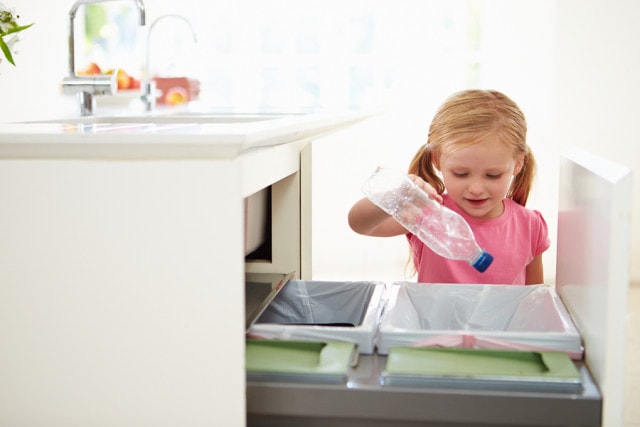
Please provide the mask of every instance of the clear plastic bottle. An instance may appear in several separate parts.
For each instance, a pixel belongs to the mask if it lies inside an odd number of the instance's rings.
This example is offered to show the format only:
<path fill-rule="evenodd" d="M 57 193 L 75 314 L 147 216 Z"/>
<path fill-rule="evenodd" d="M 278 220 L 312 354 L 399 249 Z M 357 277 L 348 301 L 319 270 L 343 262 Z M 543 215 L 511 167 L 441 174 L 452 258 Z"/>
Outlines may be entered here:
<path fill-rule="evenodd" d="M 363 192 L 371 201 L 393 217 L 408 230 L 415 235 L 437 254 L 447 258 L 466 261 L 479 271 L 484 272 L 493 261 L 493 256 L 481 248 L 476 242 L 472 231 L 468 224 L 463 217 L 429 197 L 426 193 L 410 180 L 406 174 L 396 170 L 378 167 L 362 187 Z"/>

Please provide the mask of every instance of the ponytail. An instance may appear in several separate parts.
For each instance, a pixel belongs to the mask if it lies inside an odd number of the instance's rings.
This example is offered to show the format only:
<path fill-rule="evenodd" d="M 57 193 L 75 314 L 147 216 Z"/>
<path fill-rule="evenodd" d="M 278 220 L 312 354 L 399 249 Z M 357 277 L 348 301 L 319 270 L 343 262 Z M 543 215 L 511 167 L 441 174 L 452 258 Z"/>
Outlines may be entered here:
<path fill-rule="evenodd" d="M 532 152 L 527 145 L 526 153 L 524 156 L 524 163 L 520 172 L 515 176 L 507 193 L 506 197 L 510 198 L 520 205 L 525 206 L 535 177 L 537 165 Z"/>

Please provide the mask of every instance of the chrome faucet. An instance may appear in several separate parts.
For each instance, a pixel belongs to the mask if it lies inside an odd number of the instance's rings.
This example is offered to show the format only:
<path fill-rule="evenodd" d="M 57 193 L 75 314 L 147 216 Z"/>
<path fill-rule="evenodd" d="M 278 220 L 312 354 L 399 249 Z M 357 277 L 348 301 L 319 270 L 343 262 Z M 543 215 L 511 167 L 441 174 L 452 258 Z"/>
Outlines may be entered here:
<path fill-rule="evenodd" d="M 147 35 L 146 50 L 146 60 L 144 70 L 144 77 L 142 85 L 143 92 L 141 98 L 145 108 L 145 111 L 152 111 L 155 105 L 156 97 L 150 74 L 150 41 L 153 28 L 160 20 L 167 18 L 175 18 L 184 21 L 190 28 L 194 41 L 197 42 L 197 38 L 196 33 L 190 21 L 186 18 L 177 14 L 166 14 L 155 19 L 149 27 Z"/>
<path fill-rule="evenodd" d="M 90 4 L 101 3 L 115 0 L 77 0 L 71 7 L 69 14 L 69 39 L 68 43 L 69 51 L 68 76 L 63 79 L 62 86 L 62 90 L 64 94 L 78 94 L 80 106 L 80 114 L 83 116 L 92 115 L 95 108 L 95 102 L 94 95 L 111 95 L 117 92 L 117 69 L 110 75 L 82 76 L 77 75 L 75 67 L 75 51 L 74 22 L 77 11 L 80 6 L 86 4 Z M 145 7 L 142 0 L 133 0 L 139 15 L 139 25 L 144 26 L 146 20 Z"/>

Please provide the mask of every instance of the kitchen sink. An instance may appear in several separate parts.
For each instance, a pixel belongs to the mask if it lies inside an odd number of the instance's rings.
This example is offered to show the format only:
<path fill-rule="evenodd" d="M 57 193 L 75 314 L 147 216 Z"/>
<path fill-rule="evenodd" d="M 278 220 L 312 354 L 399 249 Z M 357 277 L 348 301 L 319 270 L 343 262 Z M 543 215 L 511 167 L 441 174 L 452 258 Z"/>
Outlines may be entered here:
<path fill-rule="evenodd" d="M 113 115 L 109 116 L 89 116 L 37 121 L 28 123 L 45 123 L 78 125 L 100 124 L 100 125 L 109 124 L 113 125 L 122 124 L 160 124 L 169 123 L 178 124 L 182 123 L 187 124 L 238 124 L 260 122 L 285 118 L 292 116 L 289 114 L 263 114 L 255 113 L 248 114 L 180 112 L 182 113 L 158 114 Z"/>
<path fill-rule="evenodd" d="M 308 112 L 223 111 L 211 110 L 159 110 L 148 112 L 115 113 L 110 115 L 50 117 L 16 123 L 9 123 L 3 126 L 2 140 L 5 155 L 23 158 L 40 158 L 44 156 L 62 156 L 76 158 L 142 158 L 146 159 L 169 158 L 234 158 L 249 150 L 280 145 L 298 141 L 303 142 L 367 117 L 368 113 L 344 111 Z"/>

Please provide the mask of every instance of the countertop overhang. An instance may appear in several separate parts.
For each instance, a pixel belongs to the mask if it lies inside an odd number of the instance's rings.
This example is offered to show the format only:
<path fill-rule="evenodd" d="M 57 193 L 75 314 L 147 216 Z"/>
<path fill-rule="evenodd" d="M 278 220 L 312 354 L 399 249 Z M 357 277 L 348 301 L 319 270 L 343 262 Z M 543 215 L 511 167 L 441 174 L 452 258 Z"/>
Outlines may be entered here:
<path fill-rule="evenodd" d="M 212 115 L 195 114 L 174 119 L 169 115 L 143 116 L 136 122 L 136 116 L 122 116 L 110 123 L 108 117 L 87 117 L 0 124 L 0 158 L 31 159 L 57 158 L 72 159 L 170 159 L 189 158 L 232 159 L 249 150 L 288 143 L 322 135 L 369 117 L 373 113 L 357 111 L 331 112 L 303 114 L 283 114 L 263 120 L 249 121 L 211 121 Z"/>

